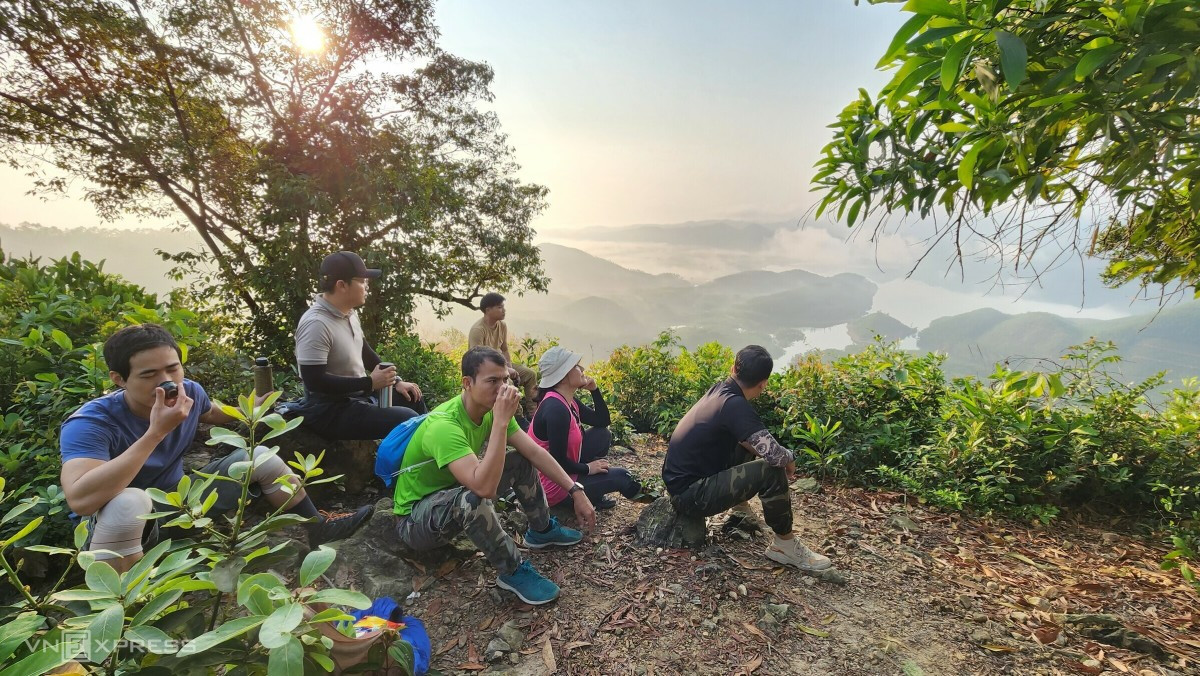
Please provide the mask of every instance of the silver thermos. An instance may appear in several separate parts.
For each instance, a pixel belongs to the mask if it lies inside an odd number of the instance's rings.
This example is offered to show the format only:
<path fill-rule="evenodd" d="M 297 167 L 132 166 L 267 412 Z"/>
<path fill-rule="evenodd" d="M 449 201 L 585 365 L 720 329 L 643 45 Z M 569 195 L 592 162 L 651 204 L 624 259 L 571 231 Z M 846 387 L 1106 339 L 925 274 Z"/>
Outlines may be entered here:
<path fill-rule="evenodd" d="M 376 390 L 377 404 L 380 408 L 387 408 L 392 406 L 392 398 L 394 391 L 394 382 L 380 389 Z M 394 367 L 394 364 L 390 362 L 381 362 L 379 366 L 384 369 Z"/>

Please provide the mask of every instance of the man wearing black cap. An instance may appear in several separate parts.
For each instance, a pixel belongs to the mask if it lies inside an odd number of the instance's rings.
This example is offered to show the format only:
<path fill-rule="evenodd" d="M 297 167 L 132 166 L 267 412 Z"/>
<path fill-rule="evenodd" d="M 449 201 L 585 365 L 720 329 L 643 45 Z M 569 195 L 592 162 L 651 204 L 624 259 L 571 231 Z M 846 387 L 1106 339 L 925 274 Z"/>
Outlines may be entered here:
<path fill-rule="evenodd" d="M 356 253 L 341 251 L 327 256 L 320 265 L 319 294 L 297 324 L 295 355 L 306 392 L 305 401 L 298 413 L 304 416 L 304 425 L 329 439 L 383 439 L 397 424 L 427 411 L 420 388 L 416 384 L 399 380 L 393 366 L 381 368 L 381 359 L 365 340 L 356 309 L 366 302 L 369 280 L 380 277 L 381 270 L 368 268 Z M 395 388 L 394 407 L 378 407 L 373 392 L 390 385 Z"/>

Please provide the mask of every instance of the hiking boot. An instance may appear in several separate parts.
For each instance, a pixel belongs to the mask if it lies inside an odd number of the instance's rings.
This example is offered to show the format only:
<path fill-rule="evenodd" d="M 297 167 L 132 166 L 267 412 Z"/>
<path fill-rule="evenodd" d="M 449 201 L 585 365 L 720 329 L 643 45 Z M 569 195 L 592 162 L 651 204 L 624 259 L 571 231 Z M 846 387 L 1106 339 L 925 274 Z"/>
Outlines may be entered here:
<path fill-rule="evenodd" d="M 743 502 L 731 508 L 728 518 L 722 528 L 723 532 L 728 532 L 732 530 L 739 530 L 750 535 L 760 534 L 766 531 L 766 526 L 753 511 L 749 503 Z"/>
<path fill-rule="evenodd" d="M 530 548 L 539 549 L 554 545 L 559 546 L 566 546 L 573 545 L 581 541 L 583 536 L 580 531 L 561 526 L 556 517 L 550 517 L 548 531 L 540 533 L 531 528 L 527 530 L 524 537 L 525 543 Z"/>
<path fill-rule="evenodd" d="M 367 505 L 354 512 L 327 518 L 321 522 L 309 525 L 308 530 L 308 539 L 310 548 L 315 549 L 322 544 L 347 538 L 357 531 L 372 516 L 374 509 L 374 505 Z"/>
<path fill-rule="evenodd" d="M 557 585 L 543 576 L 526 560 L 521 563 L 516 571 L 508 575 L 499 575 L 496 583 L 498 587 L 512 592 L 522 601 L 531 605 L 540 605 L 552 601 L 558 597 L 560 590 Z"/>
<path fill-rule="evenodd" d="M 773 543 L 766 548 L 765 553 L 766 557 L 781 564 L 789 565 L 806 572 L 818 572 L 831 568 L 832 564 L 829 558 L 812 551 L 796 538 L 785 540 L 776 537 Z"/>
<path fill-rule="evenodd" d="M 617 504 L 616 500 L 606 495 L 605 495 L 598 498 L 593 504 L 595 510 L 606 510 L 613 509 Z"/>

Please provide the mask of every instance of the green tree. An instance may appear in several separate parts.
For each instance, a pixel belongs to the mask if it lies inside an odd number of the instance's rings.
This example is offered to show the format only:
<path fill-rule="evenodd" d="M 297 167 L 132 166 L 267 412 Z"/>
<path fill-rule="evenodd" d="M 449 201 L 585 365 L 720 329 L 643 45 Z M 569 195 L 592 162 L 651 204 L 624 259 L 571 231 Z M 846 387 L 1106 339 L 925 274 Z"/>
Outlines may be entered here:
<path fill-rule="evenodd" d="M 247 316 L 240 335 L 280 354 L 290 353 L 287 336 L 313 291 L 319 259 L 334 249 L 356 250 L 386 272 L 364 317 L 368 330 L 406 322 L 416 297 L 427 297 L 442 311 L 452 304 L 468 305 L 486 289 L 545 289 L 529 222 L 545 206 L 545 188 L 517 181 L 513 154 L 494 114 L 477 106 L 490 100 L 491 68 L 447 53 L 438 47 L 431 0 L 300 0 L 290 3 L 231 0 L 7 0 L 0 2 L 0 157 L 36 173 L 44 161 L 60 171 L 40 177 L 38 187 L 49 192 L 66 188 L 65 175 L 87 181 L 87 197 L 107 219 L 123 214 L 179 216 L 203 238 L 203 250 L 171 253 L 173 260 L 204 274 L 203 295 L 224 310 Z"/>
<path fill-rule="evenodd" d="M 1200 72 L 1200 6 L 1189 0 L 910 0 L 903 9 L 912 14 L 887 48 L 878 66 L 896 73 L 875 97 L 865 91 L 839 115 L 814 180 L 823 197 L 817 214 L 833 207 L 852 227 L 878 215 L 874 228 L 885 227 L 890 213 L 937 219 L 935 241 L 953 240 L 960 259 L 970 238 L 1003 264 L 1036 272 L 1063 254 L 1104 256 L 1109 262 L 1103 278 L 1113 286 L 1131 280 L 1200 292 L 1200 130 L 1197 125 Z"/>

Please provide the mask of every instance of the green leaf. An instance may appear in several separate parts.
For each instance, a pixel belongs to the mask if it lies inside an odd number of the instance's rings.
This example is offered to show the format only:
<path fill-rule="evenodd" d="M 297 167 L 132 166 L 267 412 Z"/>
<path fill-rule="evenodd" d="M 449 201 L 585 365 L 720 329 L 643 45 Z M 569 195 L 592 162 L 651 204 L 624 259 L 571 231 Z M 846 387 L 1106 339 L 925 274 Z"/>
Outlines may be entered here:
<path fill-rule="evenodd" d="M 14 535 L 4 541 L 0 541 L 0 550 L 1 550 L 17 542 L 37 529 L 44 521 L 44 517 L 39 516 L 29 522 Z"/>
<path fill-rule="evenodd" d="M 891 43 L 888 47 L 883 56 L 877 64 L 875 68 L 881 68 L 887 65 L 892 59 L 916 32 L 928 22 L 928 16 L 917 15 L 908 19 L 902 26 L 895 35 Z"/>
<path fill-rule="evenodd" d="M 42 649 L 29 655 L 20 661 L 0 671 L 0 676 L 29 676 L 33 674 L 45 674 L 73 659 L 76 656 L 63 654 L 69 651 L 63 648 L 63 644 L 57 644 Z"/>
<path fill-rule="evenodd" d="M 962 19 L 962 13 L 945 0 L 910 0 L 901 8 L 906 11 L 924 15 L 941 16 L 949 18 Z"/>
<path fill-rule="evenodd" d="M 137 626 L 153 621 L 171 606 L 176 603 L 183 593 L 182 589 L 170 589 L 157 596 L 147 603 L 136 613 L 131 622 L 131 625 Z"/>
<path fill-rule="evenodd" d="M 51 334 L 51 338 L 58 346 L 64 350 L 70 350 L 74 348 L 72 342 L 66 333 L 58 329 L 52 329 Z"/>
<path fill-rule="evenodd" d="M 174 654 L 178 649 L 177 641 L 157 627 L 147 625 L 132 627 L 126 631 L 124 638 L 154 654 Z"/>
<path fill-rule="evenodd" d="M 940 74 L 941 86 L 944 91 L 950 91 L 959 80 L 961 69 L 961 63 L 967 50 L 975 43 L 969 37 L 957 42 L 948 49 L 942 61 Z"/>
<path fill-rule="evenodd" d="M 965 154 L 957 170 L 958 177 L 963 186 L 970 190 L 973 187 L 974 181 L 974 169 L 980 153 L 988 143 L 985 141 L 981 141 L 972 146 L 970 150 Z"/>
<path fill-rule="evenodd" d="M 36 506 L 38 503 L 37 499 L 31 499 L 31 500 L 23 502 L 9 510 L 0 520 L 0 525 L 7 523 Z"/>
<path fill-rule="evenodd" d="M 242 570 L 246 565 L 246 561 L 241 555 L 220 560 L 213 568 L 210 575 L 210 579 L 219 591 L 225 593 L 232 593 L 238 586 L 238 578 Z"/>
<path fill-rule="evenodd" d="M 228 429 L 219 427 L 215 427 L 210 430 L 210 438 L 206 443 L 210 445 L 226 444 L 240 449 L 249 450 L 248 442 L 240 434 Z"/>
<path fill-rule="evenodd" d="M 278 608 L 263 622 L 259 632 L 259 641 L 266 649 L 273 650 L 285 644 L 287 640 L 293 638 L 290 632 L 298 626 L 303 619 L 303 604 L 291 602 Z"/>
<path fill-rule="evenodd" d="M 971 127 L 965 124 L 958 122 L 948 122 L 938 126 L 938 130 L 949 133 L 962 133 L 972 131 Z"/>
<path fill-rule="evenodd" d="M 119 574 L 109 564 L 91 565 L 85 573 L 85 581 L 89 589 L 105 592 L 115 598 L 123 595 L 124 589 L 121 583 Z"/>
<path fill-rule="evenodd" d="M 332 589 L 320 590 L 308 600 L 312 603 L 321 602 L 336 605 L 348 606 L 357 609 L 365 609 L 370 607 L 371 601 L 368 597 L 360 593 L 348 590 Z"/>
<path fill-rule="evenodd" d="M 401 668 L 401 672 L 405 674 L 415 674 L 415 660 L 414 649 L 411 643 L 402 639 L 397 638 L 388 649 L 388 654 L 397 664 Z"/>
<path fill-rule="evenodd" d="M 302 644 L 293 636 L 288 635 L 287 639 L 282 646 L 271 651 L 268 663 L 268 676 L 287 676 L 304 673 L 304 649 Z"/>
<path fill-rule="evenodd" d="M 256 587 L 267 590 L 283 587 L 283 583 L 275 575 L 267 573 L 257 573 L 246 578 L 239 583 L 237 595 L 237 603 L 240 605 L 245 605 L 248 597 Z"/>
<path fill-rule="evenodd" d="M 124 626 L 124 608 L 119 604 L 114 604 L 98 614 L 88 626 L 88 638 L 89 646 L 87 651 L 88 659 L 94 662 L 103 662 L 116 648 L 117 641 L 121 638 Z M 93 566 L 93 568 L 102 567 L 112 569 L 108 566 Z"/>
<path fill-rule="evenodd" d="M 303 561 L 300 570 L 300 586 L 310 586 L 319 576 L 325 572 L 336 559 L 336 550 L 323 545 L 316 550 L 310 551 Z"/>
<path fill-rule="evenodd" d="M 113 595 L 104 591 L 100 591 L 80 589 L 70 589 L 57 592 L 51 595 L 52 599 L 60 601 L 94 601 L 108 599 L 114 599 Z"/>
<path fill-rule="evenodd" d="M 266 618 L 259 615 L 236 618 L 226 622 L 216 629 L 201 635 L 189 642 L 176 654 L 180 657 L 185 657 L 203 652 L 219 644 L 248 632 L 258 627 Z"/>
<path fill-rule="evenodd" d="M 1076 81 L 1083 81 L 1096 70 L 1105 64 L 1122 49 L 1122 45 L 1113 44 L 1090 51 L 1082 57 L 1076 67 L 1075 74 Z"/>
<path fill-rule="evenodd" d="M 27 612 L 18 615 L 0 627 L 0 662 L 6 660 L 22 642 L 35 634 L 44 624 L 45 618 L 35 613 Z"/>
<path fill-rule="evenodd" d="M 1027 60 L 1027 51 L 1024 42 L 1017 36 L 1002 30 L 995 30 L 994 35 L 1000 51 L 1001 61 L 1001 68 L 1009 88 L 1015 91 L 1019 85 L 1026 78 Z"/>

